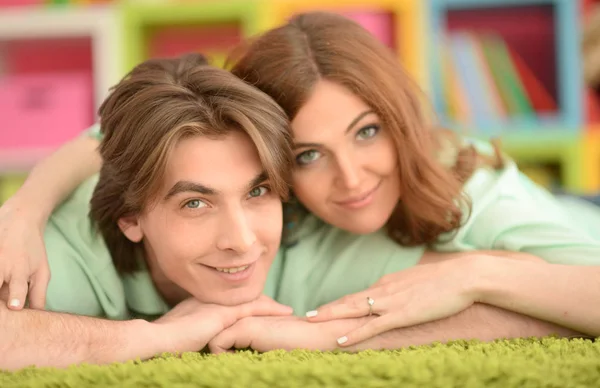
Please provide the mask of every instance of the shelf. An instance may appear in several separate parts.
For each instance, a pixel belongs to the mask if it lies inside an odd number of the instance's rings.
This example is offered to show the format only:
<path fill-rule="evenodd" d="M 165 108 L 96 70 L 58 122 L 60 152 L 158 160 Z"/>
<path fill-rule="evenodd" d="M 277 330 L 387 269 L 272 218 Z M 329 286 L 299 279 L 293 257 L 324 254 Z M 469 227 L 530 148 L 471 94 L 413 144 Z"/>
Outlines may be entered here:
<path fill-rule="evenodd" d="M 585 135 L 585 140 L 582 146 L 582 153 L 583 153 L 585 169 L 583 179 L 586 191 L 589 193 L 596 193 L 600 191 L 600 125 L 598 125 Z"/>
<path fill-rule="evenodd" d="M 558 107 L 556 113 L 546 110 L 539 115 L 544 118 L 538 121 L 532 119 L 530 127 L 542 130 L 556 122 L 559 126 L 573 130 L 581 128 L 583 120 L 582 109 L 582 84 L 580 79 L 574 75 L 579 73 L 580 64 L 577 2 L 570 0 L 431 0 L 431 34 L 432 38 L 430 69 L 434 106 L 446 125 L 456 126 L 445 114 L 447 99 L 444 91 L 446 87 L 440 63 L 445 63 L 439 49 L 442 39 L 458 32 L 468 31 L 478 37 L 493 34 L 505 43 L 514 62 L 516 56 L 522 66 L 515 68 L 515 76 L 521 78 L 521 67 L 535 75 L 533 82 L 541 84 L 546 96 L 555 102 Z M 507 124 L 499 122 L 495 115 L 486 110 L 476 95 L 483 95 L 487 101 L 493 99 L 481 85 L 473 83 L 475 75 L 461 73 L 462 82 L 471 82 L 466 90 L 468 104 L 479 104 L 480 114 L 477 121 L 477 127 L 484 131 L 492 131 Z M 491 72 L 498 88 L 502 92 L 489 104 L 506 105 L 506 93 L 502 90 L 507 84 L 514 85 L 506 71 L 500 72 L 503 81 L 496 80 L 492 64 L 499 69 L 498 60 L 489 64 L 490 69 L 482 72 Z M 525 94 L 528 103 L 514 104 L 520 109 L 512 109 L 510 113 L 517 121 L 523 121 L 515 111 L 528 112 L 529 106 L 534 108 L 528 87 Z M 472 74 L 475 69 L 468 69 Z M 530 115 L 523 112 L 523 117 Z M 540 113 L 536 107 L 535 113 Z"/>
<path fill-rule="evenodd" d="M 124 65 L 126 69 L 130 69 L 139 63 L 151 57 L 162 56 L 173 56 L 192 51 L 200 52 L 206 54 L 220 54 L 232 48 L 245 37 L 256 34 L 259 30 L 259 2 L 255 1 L 233 0 L 225 2 L 211 0 L 202 2 L 160 3 L 126 3 L 123 7 L 125 51 Z"/>

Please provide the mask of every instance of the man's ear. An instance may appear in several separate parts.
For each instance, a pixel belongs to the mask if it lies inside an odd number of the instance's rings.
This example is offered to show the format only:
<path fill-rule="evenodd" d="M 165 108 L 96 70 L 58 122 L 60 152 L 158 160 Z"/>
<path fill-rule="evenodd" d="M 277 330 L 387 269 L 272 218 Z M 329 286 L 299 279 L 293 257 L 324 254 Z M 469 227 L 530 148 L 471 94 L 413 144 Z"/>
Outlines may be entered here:
<path fill-rule="evenodd" d="M 131 241 L 135 243 L 139 243 L 143 237 L 143 231 L 140 224 L 138 216 L 128 216 L 118 219 L 118 225 L 121 230 L 126 237 Z"/>

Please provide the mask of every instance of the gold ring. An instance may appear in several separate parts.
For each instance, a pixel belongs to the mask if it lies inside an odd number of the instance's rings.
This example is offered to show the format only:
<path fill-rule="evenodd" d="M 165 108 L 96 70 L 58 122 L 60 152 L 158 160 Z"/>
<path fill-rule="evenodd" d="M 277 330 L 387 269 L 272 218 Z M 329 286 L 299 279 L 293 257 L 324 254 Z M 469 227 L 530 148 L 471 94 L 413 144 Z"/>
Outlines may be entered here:
<path fill-rule="evenodd" d="M 371 297 L 367 297 L 367 302 L 369 306 L 369 314 L 367 315 L 371 316 L 373 312 L 373 306 L 375 302 Z"/>

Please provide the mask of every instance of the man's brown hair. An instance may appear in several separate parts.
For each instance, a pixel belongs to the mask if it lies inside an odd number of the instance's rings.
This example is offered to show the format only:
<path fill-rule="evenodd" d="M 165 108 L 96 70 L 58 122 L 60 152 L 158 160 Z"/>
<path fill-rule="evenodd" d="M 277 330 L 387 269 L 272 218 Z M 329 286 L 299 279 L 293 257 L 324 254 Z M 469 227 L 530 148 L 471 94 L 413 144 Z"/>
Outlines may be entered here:
<path fill-rule="evenodd" d="M 424 96 L 390 50 L 357 23 L 337 14 L 322 12 L 298 14 L 286 24 L 253 39 L 234 50 L 226 64 L 234 74 L 270 95 L 285 111 L 291 121 L 310 97 L 317 82 L 323 78 L 348 88 L 368 104 L 378 115 L 391 134 L 398 152 L 402 197 L 387 224 L 388 232 L 393 239 L 403 245 L 418 245 L 436 242 L 441 234 L 455 230 L 462 224 L 464 210 L 469 208 L 469 202 L 462 192 L 462 183 L 471 175 L 479 160 L 472 147 L 465 147 L 460 139 L 451 132 L 434 129 L 427 123 L 422 107 Z M 438 161 L 437 155 L 445 147 L 455 147 L 453 165 L 449 168 Z"/>
<path fill-rule="evenodd" d="M 100 147 L 103 163 L 98 183 L 92 196 L 90 216 L 97 224 L 111 254 L 117 270 L 122 273 L 131 272 L 137 269 L 142 246 L 127 239 L 118 227 L 118 222 L 121 217 L 140 214 L 146 206 L 151 206 L 160 187 L 169 155 L 178 141 L 191 136 L 206 136 L 217 138 L 236 130 L 245 132 L 254 143 L 273 190 L 285 200 L 289 192 L 289 174 L 292 165 L 288 121 L 282 109 L 266 94 L 240 80 L 229 72 L 209 66 L 202 55 L 190 54 L 179 58 L 149 60 L 137 66 L 116 85 L 99 110 L 103 138 Z"/>

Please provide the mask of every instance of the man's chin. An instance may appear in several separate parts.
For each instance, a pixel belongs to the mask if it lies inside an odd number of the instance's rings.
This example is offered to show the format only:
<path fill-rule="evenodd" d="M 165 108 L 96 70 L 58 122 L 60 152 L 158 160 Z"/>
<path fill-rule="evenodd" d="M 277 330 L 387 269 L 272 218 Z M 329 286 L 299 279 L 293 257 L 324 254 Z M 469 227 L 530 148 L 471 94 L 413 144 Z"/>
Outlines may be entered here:
<path fill-rule="evenodd" d="M 211 303 L 226 306 L 234 306 L 243 304 L 251 302 L 259 298 L 262 294 L 262 290 L 256 290 L 255 291 L 256 287 L 241 287 L 243 288 L 233 289 L 221 292 L 217 295 L 214 295 L 208 303 Z"/>

